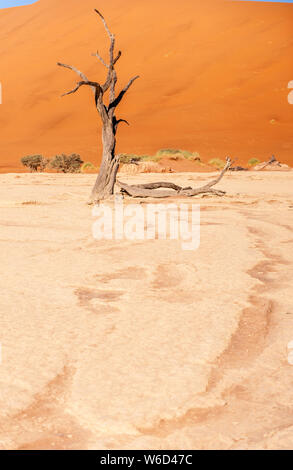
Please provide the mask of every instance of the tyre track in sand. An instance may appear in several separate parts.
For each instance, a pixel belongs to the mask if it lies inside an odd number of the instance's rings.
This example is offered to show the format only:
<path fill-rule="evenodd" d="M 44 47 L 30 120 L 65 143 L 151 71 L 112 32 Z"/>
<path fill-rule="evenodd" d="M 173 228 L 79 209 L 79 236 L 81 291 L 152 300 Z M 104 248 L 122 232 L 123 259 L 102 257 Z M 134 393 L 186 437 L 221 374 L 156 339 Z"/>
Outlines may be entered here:
<path fill-rule="evenodd" d="M 265 435 L 270 436 L 290 427 L 292 423 L 293 411 L 277 405 L 272 423 L 259 423 L 254 429 L 249 426 L 250 418 L 245 425 L 246 415 L 243 416 L 243 405 L 247 414 L 250 402 L 254 407 L 254 383 L 249 376 L 255 374 L 255 364 L 258 358 L 270 344 L 270 336 L 277 322 L 276 315 L 280 311 L 280 307 L 271 294 L 275 290 L 290 282 L 290 276 L 281 269 L 285 266 L 292 265 L 291 261 L 270 250 L 271 236 L 270 230 L 265 232 L 257 227 L 257 220 L 263 225 L 273 224 L 267 217 L 256 218 L 250 211 L 240 210 L 238 212 L 247 219 L 247 229 L 255 249 L 263 255 L 263 259 L 255 264 L 247 273 L 257 281 L 248 299 L 251 305 L 243 310 L 238 326 L 227 347 L 214 363 L 208 382 L 205 394 L 213 397 L 218 404 L 205 408 L 191 408 L 184 415 L 172 420 L 161 420 L 157 425 L 147 429 L 138 429 L 141 433 L 168 443 L 184 429 L 186 436 L 193 436 L 185 441 L 194 443 L 186 448 L 235 448 L 242 445 L 246 448 L 257 446 L 256 442 L 261 441 Z M 278 228 L 292 232 L 291 226 L 273 222 Z M 222 447 L 219 438 L 219 431 L 227 428 L 227 434 L 222 439 Z M 225 386 L 225 377 L 230 374 L 229 385 Z M 255 416 L 259 415 L 258 404 L 256 404 Z M 278 242 L 274 238 L 274 247 L 278 246 Z M 269 403 L 265 404 L 264 397 L 264 406 L 270 407 Z M 277 278 L 271 276 L 278 272 Z M 238 426 L 242 419 L 243 426 Z M 246 437 L 239 437 L 243 432 Z M 237 423 L 237 431 L 233 423 Z M 212 437 L 215 432 L 215 438 Z"/>

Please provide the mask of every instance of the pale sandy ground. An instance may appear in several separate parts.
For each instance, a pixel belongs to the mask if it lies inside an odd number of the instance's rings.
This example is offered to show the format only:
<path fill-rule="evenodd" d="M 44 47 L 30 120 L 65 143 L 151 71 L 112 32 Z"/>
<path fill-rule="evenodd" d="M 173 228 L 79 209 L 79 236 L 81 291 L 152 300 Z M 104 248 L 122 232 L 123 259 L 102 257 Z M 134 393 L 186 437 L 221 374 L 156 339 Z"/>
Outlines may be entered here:
<path fill-rule="evenodd" d="M 0 444 L 2 449 L 137 449 L 289 449 L 293 442 L 293 366 L 289 364 L 287 345 L 293 338 L 292 173 L 260 173 L 228 174 L 218 187 L 228 191 L 224 198 L 208 197 L 193 200 L 201 203 L 201 246 L 196 252 L 183 251 L 179 241 L 94 241 L 91 231 L 93 220 L 90 207 L 85 203 L 96 175 L 10 174 L 0 175 L 1 244 L 0 339 L 2 346 L 0 413 L 1 417 Z M 190 186 L 209 179 L 211 174 L 163 174 L 164 178 Z M 122 176 L 125 182 L 157 180 L 159 175 Z M 22 204 L 35 200 L 39 204 Z"/>

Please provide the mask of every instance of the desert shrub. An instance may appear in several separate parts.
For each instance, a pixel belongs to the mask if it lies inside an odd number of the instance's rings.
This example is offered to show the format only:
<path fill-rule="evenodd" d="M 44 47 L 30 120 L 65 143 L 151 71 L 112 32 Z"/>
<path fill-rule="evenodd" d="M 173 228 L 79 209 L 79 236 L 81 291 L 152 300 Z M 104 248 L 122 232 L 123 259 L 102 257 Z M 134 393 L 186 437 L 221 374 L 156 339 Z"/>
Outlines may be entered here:
<path fill-rule="evenodd" d="M 161 157 L 165 156 L 169 156 L 171 158 L 169 159 L 178 160 L 181 158 L 189 159 L 190 160 L 199 161 L 200 159 L 200 155 L 196 152 L 191 152 L 186 150 L 176 149 L 160 149 L 157 153 L 156 155 Z"/>
<path fill-rule="evenodd" d="M 253 158 L 249 160 L 248 163 L 249 166 L 253 166 L 259 164 L 260 162 L 258 159 L 254 158 Z"/>
<path fill-rule="evenodd" d="M 49 160 L 41 155 L 30 155 L 22 158 L 21 157 L 21 162 L 25 167 L 29 168 L 31 172 L 44 171 L 47 166 L 48 166 Z"/>
<path fill-rule="evenodd" d="M 149 161 L 155 161 L 155 162 L 160 160 L 160 157 L 156 155 L 155 156 L 147 155 L 126 154 L 125 154 L 121 154 L 120 157 L 120 162 L 124 164 L 136 163 L 140 162 Z"/>
<path fill-rule="evenodd" d="M 154 156 L 148 155 L 142 155 L 140 159 L 142 161 L 147 161 L 158 162 L 161 158 L 157 155 L 152 155 Z"/>
<path fill-rule="evenodd" d="M 51 168 L 55 169 L 59 172 L 68 173 L 75 173 L 80 172 L 81 167 L 84 162 L 81 160 L 80 155 L 76 154 L 66 155 L 67 154 L 63 154 L 59 155 L 56 155 L 51 161 Z"/>
<path fill-rule="evenodd" d="M 140 161 L 140 157 L 136 155 L 130 154 L 120 154 L 120 163 L 127 164 L 134 162 L 138 162 Z"/>
<path fill-rule="evenodd" d="M 177 149 L 161 149 L 157 151 L 157 155 L 161 155 L 162 156 L 166 155 L 179 154 L 181 151 Z"/>
<path fill-rule="evenodd" d="M 90 162 L 86 162 L 82 164 L 81 168 L 81 172 L 83 172 L 87 170 L 97 170 L 97 168 Z"/>
<path fill-rule="evenodd" d="M 214 166 L 218 168 L 219 169 L 221 169 L 225 167 L 225 161 L 222 160 L 218 158 L 214 158 L 209 161 L 209 164 Z"/>
<path fill-rule="evenodd" d="M 196 161 L 200 161 L 200 156 L 198 152 L 193 152 L 191 155 L 183 157 L 188 159 L 191 160 Z"/>
<path fill-rule="evenodd" d="M 48 158 L 43 157 L 40 165 L 40 171 L 43 172 L 44 170 L 50 166 L 50 159 Z"/>

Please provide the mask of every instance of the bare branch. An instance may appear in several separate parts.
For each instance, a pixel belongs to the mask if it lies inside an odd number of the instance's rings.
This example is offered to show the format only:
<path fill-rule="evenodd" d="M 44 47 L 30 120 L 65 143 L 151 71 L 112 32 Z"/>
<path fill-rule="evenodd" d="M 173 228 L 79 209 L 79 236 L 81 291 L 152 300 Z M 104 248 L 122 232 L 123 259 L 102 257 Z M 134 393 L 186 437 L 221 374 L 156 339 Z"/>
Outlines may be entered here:
<path fill-rule="evenodd" d="M 100 56 L 98 52 L 95 54 L 91 54 L 94 56 L 98 58 L 105 67 L 109 70 L 108 75 L 106 81 L 103 86 L 103 92 L 107 91 L 111 84 L 114 92 L 117 81 L 117 77 L 116 73 L 114 69 L 114 66 L 122 55 L 122 51 L 119 51 L 117 55 L 113 60 L 113 64 L 112 67 L 106 63 L 102 57 Z M 114 95 L 113 100 L 115 97 Z"/>
<path fill-rule="evenodd" d="M 128 124 L 126 125 L 130 126 L 129 122 L 127 120 L 123 119 L 118 119 L 120 120 L 117 120 L 115 124 L 118 125 L 120 124 L 118 123 L 123 123 L 121 122 Z"/>
<path fill-rule="evenodd" d="M 114 60 L 114 53 L 115 39 L 114 35 L 112 35 L 111 40 L 111 42 L 109 52 L 110 61 L 109 65 L 109 69 L 113 68 Z"/>
<path fill-rule="evenodd" d="M 110 38 L 110 40 L 113 36 L 109 29 L 104 17 L 103 16 L 97 9 L 94 9 L 94 10 L 100 17 L 101 18 L 105 28 Z"/>
<path fill-rule="evenodd" d="M 110 67 L 104 60 L 97 51 L 97 52 L 92 54 L 93 57 L 97 57 L 104 66 L 105 66 L 108 70 Z M 120 57 L 121 57 L 122 53 L 120 50 L 117 55 L 114 59 L 113 62 L 113 67 L 116 64 Z"/>
<path fill-rule="evenodd" d="M 112 69 L 109 69 L 108 75 L 106 80 L 104 84 L 102 86 L 104 94 L 109 88 L 111 84 L 112 76 Z"/>
<path fill-rule="evenodd" d="M 220 173 L 218 177 L 214 180 L 213 180 L 203 187 L 207 189 L 210 188 L 215 185 L 222 179 L 224 175 L 229 169 L 234 162 L 233 160 L 233 163 L 229 157 L 227 157 L 226 160 L 226 164 L 222 171 Z"/>
<path fill-rule="evenodd" d="M 103 23 L 107 33 L 110 39 L 109 58 L 109 65 L 106 65 L 102 58 L 102 63 L 104 63 L 108 69 L 108 75 L 106 80 L 102 87 L 103 88 L 103 92 L 106 92 L 109 88 L 111 84 L 112 86 L 112 92 L 114 89 L 116 84 L 117 78 L 115 81 L 115 74 L 113 74 L 113 68 L 115 64 L 120 57 L 121 54 L 120 51 L 114 60 L 115 37 L 114 34 L 112 34 L 102 14 L 96 9 L 94 11 L 99 15 Z M 99 58 L 98 56 L 99 60 L 101 60 L 100 56 Z M 111 83 L 113 79 L 114 83 Z"/>
<path fill-rule="evenodd" d="M 118 126 L 121 123 L 125 123 L 129 126 L 130 125 L 128 121 L 124 119 L 119 119 L 118 121 L 114 115 L 113 117 L 113 125 L 115 134 L 116 134 Z"/>
<path fill-rule="evenodd" d="M 88 81 L 88 78 L 84 75 L 86 74 L 84 74 L 76 68 L 72 66 L 58 62 L 57 65 L 62 67 L 67 68 L 73 71 L 79 75 L 84 81 Z"/>
<path fill-rule="evenodd" d="M 109 65 L 107 64 L 106 63 L 103 58 L 99 55 L 98 50 L 96 53 L 92 54 L 92 56 L 97 57 L 104 66 L 109 69 Z"/>
<path fill-rule="evenodd" d="M 86 81 L 82 81 L 78 82 L 76 87 L 72 90 L 68 92 L 63 94 L 62 96 L 65 96 L 77 92 L 80 87 L 84 85 L 90 86 L 90 87 L 95 89 L 96 91 L 96 98 L 97 100 L 99 96 L 101 92 L 102 94 L 102 89 L 100 85 L 96 82 Z"/>
<path fill-rule="evenodd" d="M 107 33 L 110 39 L 110 48 L 109 53 L 110 51 L 110 60 L 109 67 L 113 66 L 114 58 L 114 51 L 115 41 L 115 37 L 111 32 L 102 14 L 96 9 L 94 11 L 99 15 L 102 20 L 103 23 Z"/>
<path fill-rule="evenodd" d="M 139 78 L 139 76 L 136 76 L 132 78 L 119 94 L 116 99 L 109 104 L 109 109 L 114 108 L 118 107 L 117 106 L 121 101 L 123 97 L 126 93 L 135 80 Z"/>
<path fill-rule="evenodd" d="M 70 91 L 65 93 L 60 96 L 63 97 L 67 95 L 75 93 L 80 88 L 81 84 L 81 82 L 79 82 L 75 88 Z"/>
<path fill-rule="evenodd" d="M 65 64 L 58 62 L 57 65 L 61 67 L 67 68 L 73 71 L 79 75 L 83 80 L 83 81 L 89 83 L 87 84 L 92 83 L 91 88 L 95 96 L 95 100 L 97 104 L 97 84 L 101 88 L 99 84 L 95 82 L 90 82 L 84 73 L 83 73 L 76 68 L 70 65 Z M 81 85 L 80 84 L 77 88 L 63 95 L 62 96 L 76 92 Z"/>
<path fill-rule="evenodd" d="M 119 59 L 121 57 L 122 53 L 121 51 L 118 51 L 118 53 L 116 57 L 113 62 L 113 65 L 115 65 Z"/>

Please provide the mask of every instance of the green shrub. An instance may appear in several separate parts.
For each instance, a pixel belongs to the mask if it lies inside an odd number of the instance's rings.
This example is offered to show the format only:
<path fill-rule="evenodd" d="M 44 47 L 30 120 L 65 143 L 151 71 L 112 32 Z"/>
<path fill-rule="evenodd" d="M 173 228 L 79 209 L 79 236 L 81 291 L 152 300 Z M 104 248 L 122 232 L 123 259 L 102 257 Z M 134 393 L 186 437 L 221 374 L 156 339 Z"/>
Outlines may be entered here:
<path fill-rule="evenodd" d="M 181 151 L 177 149 L 161 149 L 157 151 L 157 155 L 162 155 L 160 156 L 168 155 L 177 154 L 181 153 Z"/>
<path fill-rule="evenodd" d="M 176 149 L 160 149 L 157 153 L 156 155 L 161 157 L 165 156 L 169 156 L 172 159 L 177 160 L 181 158 L 184 158 L 190 160 L 199 161 L 200 159 L 200 155 L 196 152 L 191 152 L 186 150 Z"/>
<path fill-rule="evenodd" d="M 259 159 L 253 158 L 249 160 L 248 163 L 249 166 L 254 166 L 260 163 L 260 161 L 258 160 Z"/>
<path fill-rule="evenodd" d="M 197 152 L 193 152 L 191 155 L 187 156 L 184 157 L 186 158 L 193 161 L 200 161 L 200 154 Z"/>
<path fill-rule="evenodd" d="M 67 155 L 63 154 L 59 155 L 57 155 L 52 159 L 51 164 L 51 168 L 55 169 L 59 172 L 68 173 L 75 173 L 80 172 L 81 167 L 84 162 L 81 160 L 80 155 L 76 154 Z"/>
<path fill-rule="evenodd" d="M 50 160 L 46 158 L 41 155 L 31 155 L 21 158 L 21 162 L 25 167 L 29 168 L 31 172 L 44 171 L 46 167 L 47 167 Z"/>
<path fill-rule="evenodd" d="M 219 169 L 220 169 L 224 168 L 226 163 L 222 160 L 218 158 L 214 158 L 209 161 L 209 164 L 214 166 L 218 168 Z"/>
<path fill-rule="evenodd" d="M 154 156 L 146 155 L 126 154 L 120 154 L 120 162 L 124 164 L 136 163 L 146 161 L 159 161 L 160 159 L 160 157 L 156 155 Z"/>
<path fill-rule="evenodd" d="M 152 156 L 148 155 L 142 155 L 140 158 L 141 161 L 150 161 L 157 162 L 161 159 L 160 156 L 156 155 Z"/>
<path fill-rule="evenodd" d="M 132 154 L 120 154 L 120 163 L 127 164 L 134 162 L 138 162 L 140 161 L 140 157 L 136 155 Z"/>
<path fill-rule="evenodd" d="M 87 170 L 97 170 L 97 168 L 90 162 L 86 162 L 82 164 L 81 168 L 81 172 L 83 172 Z"/>

